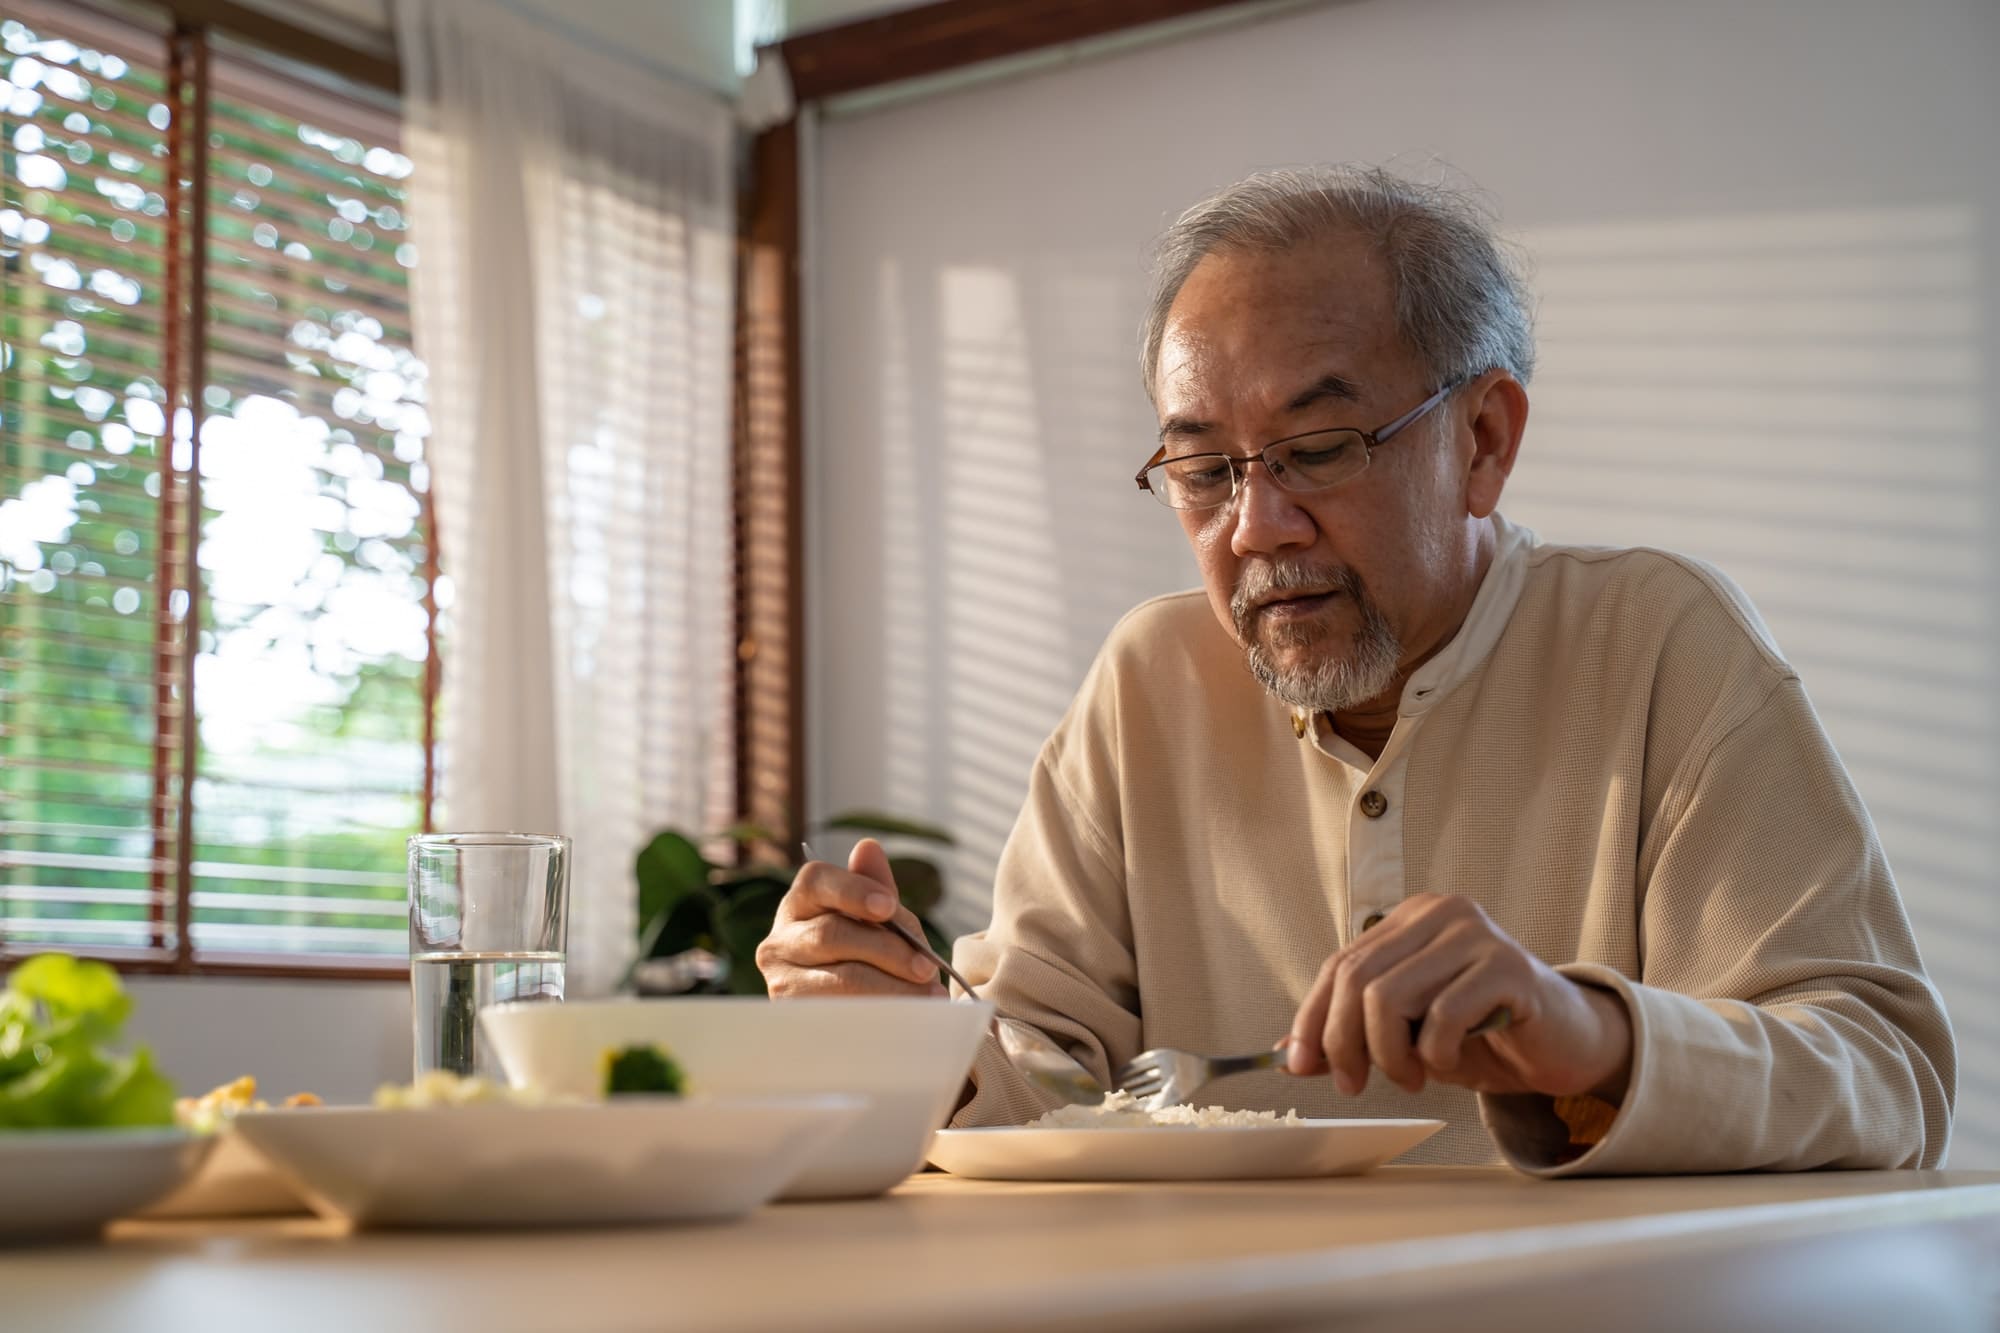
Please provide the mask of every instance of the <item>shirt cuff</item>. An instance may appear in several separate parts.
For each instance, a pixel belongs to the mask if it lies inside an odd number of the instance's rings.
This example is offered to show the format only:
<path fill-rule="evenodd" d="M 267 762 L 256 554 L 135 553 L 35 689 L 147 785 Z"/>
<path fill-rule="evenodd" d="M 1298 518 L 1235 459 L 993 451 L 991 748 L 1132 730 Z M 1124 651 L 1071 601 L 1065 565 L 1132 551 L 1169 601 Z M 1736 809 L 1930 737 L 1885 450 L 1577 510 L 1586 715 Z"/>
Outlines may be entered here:
<path fill-rule="evenodd" d="M 1609 968 L 1593 964 L 1566 964 L 1555 969 L 1570 980 L 1614 993 L 1625 1006 L 1632 1028 L 1632 1059 L 1626 1094 L 1607 1128 L 1589 1145 L 1574 1142 L 1569 1118 L 1558 1114 L 1555 1098 L 1539 1094 L 1479 1094 L 1481 1116 L 1507 1163 L 1524 1172 L 1539 1177 L 1673 1170 L 1645 1159 L 1658 1153 L 1650 1150 L 1671 1127 L 1661 1123 L 1679 1115 L 1671 1096 L 1656 1091 L 1662 1083 L 1655 1037 L 1658 1015 L 1649 1012 L 1648 997 L 1658 995 Z M 1672 1138 L 1686 1131 L 1671 1128 Z"/>

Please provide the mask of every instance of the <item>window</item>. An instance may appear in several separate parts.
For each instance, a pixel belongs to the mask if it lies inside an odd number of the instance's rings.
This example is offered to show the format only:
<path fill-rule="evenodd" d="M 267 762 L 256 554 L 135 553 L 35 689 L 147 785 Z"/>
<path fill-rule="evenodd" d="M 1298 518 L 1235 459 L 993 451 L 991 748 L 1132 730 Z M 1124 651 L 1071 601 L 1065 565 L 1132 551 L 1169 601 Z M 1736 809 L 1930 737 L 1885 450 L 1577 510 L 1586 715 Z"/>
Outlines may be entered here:
<path fill-rule="evenodd" d="M 164 970 L 401 968 L 406 947 L 403 839 L 429 825 L 437 665 L 435 615 L 450 589 L 437 575 L 425 458 L 424 367 L 410 349 L 404 159 L 392 115 L 217 48 L 196 28 L 152 34 L 68 5 L 14 5 L 0 29 L 0 667 L 0 944 L 9 954 L 64 947 Z"/>

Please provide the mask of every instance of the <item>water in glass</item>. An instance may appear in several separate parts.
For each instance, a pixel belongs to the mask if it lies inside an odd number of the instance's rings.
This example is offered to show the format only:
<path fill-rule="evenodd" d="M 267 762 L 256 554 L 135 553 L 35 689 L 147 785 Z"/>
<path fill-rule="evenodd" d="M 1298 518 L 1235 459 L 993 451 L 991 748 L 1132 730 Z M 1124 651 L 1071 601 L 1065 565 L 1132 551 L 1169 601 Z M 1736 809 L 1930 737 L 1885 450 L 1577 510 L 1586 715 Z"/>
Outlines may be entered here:
<path fill-rule="evenodd" d="M 566 959 L 560 952 L 535 952 L 465 953 L 448 952 L 419 955 L 411 959 L 417 1070 L 443 1070 L 463 1076 L 481 1075 L 500 1080 L 503 1076 L 478 1040 L 477 1015 L 488 1004 L 529 1000 L 562 1000 Z"/>

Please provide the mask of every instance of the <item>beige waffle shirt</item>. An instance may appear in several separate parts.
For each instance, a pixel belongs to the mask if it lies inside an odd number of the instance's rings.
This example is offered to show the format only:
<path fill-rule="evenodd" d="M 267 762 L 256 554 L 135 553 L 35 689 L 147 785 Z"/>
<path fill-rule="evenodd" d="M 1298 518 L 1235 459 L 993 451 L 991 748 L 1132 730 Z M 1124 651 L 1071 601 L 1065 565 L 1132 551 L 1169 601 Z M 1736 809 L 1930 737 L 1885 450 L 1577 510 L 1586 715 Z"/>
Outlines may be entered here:
<path fill-rule="evenodd" d="M 1289 711 L 1262 691 L 1199 591 L 1142 604 L 1117 625 L 1034 769 L 1027 802 L 999 862 L 992 927 L 958 942 L 954 961 L 1004 1011 L 1050 1032 L 1099 1077 L 1153 1046 L 1222 1054 L 1265 1049 L 1284 1033 L 1325 958 L 1356 937 L 1367 917 L 1421 890 L 1472 896 L 1510 936 L 1572 978 L 1616 992 L 1630 1009 L 1635 1045 L 1629 1091 L 1607 1133 L 1579 1156 L 1549 1098 L 1480 1096 L 1441 1084 L 1407 1095 L 1377 1072 L 1363 1095 L 1343 1099 L 1329 1080 L 1258 1072 L 1213 1084 L 1203 1103 L 1322 1116 L 1436 1117 L 1448 1127 L 1404 1160 L 1461 1163 L 1504 1161 L 1543 1174 L 1936 1166 L 1947 1149 L 1955 1048 L 1869 817 L 1793 673 L 1741 592 L 1715 569 L 1667 551 L 1552 546 L 1499 519 L 1497 553 L 1460 633 L 1407 683 L 1392 738 L 1373 761 L 1317 719 L 1301 738 Z M 1021 1124 L 1047 1108 L 989 1039 L 956 1125 Z"/>

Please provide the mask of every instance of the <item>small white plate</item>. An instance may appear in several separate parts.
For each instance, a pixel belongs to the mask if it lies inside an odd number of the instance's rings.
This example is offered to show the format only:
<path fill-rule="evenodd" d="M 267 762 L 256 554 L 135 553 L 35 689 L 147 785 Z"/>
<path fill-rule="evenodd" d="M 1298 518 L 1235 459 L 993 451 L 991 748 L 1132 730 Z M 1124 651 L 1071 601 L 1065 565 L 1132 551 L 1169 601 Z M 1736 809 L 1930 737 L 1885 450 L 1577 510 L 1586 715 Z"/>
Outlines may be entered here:
<path fill-rule="evenodd" d="M 212 1147 L 212 1140 L 174 1129 L 0 1130 L 0 1242 L 24 1242 L 87 1238 L 108 1222 L 135 1212 L 168 1194 L 197 1171 Z"/>
<path fill-rule="evenodd" d="M 930 1161 L 941 1169 L 965 1177 L 996 1180 L 1071 1181 L 1217 1180 L 1328 1176 L 1363 1172 L 1390 1160 L 1442 1130 L 1445 1122 L 1425 1119 L 1315 1119 L 1292 1125 L 1221 1127 L 1166 1126 L 1092 1129 L 977 1128 L 939 1131 L 931 1148 Z"/>
<path fill-rule="evenodd" d="M 181 1219 L 280 1215 L 309 1213 L 312 1209 L 304 1197 L 245 1140 L 226 1126 L 216 1134 L 214 1150 L 191 1179 L 139 1215 L 151 1219 Z"/>
<path fill-rule="evenodd" d="M 824 1095 L 756 1098 L 623 1098 L 604 1104 L 393 1109 L 350 1107 L 291 1108 L 238 1114 L 234 1129 L 322 1210 L 360 1225 L 481 1227 L 616 1224 L 717 1220 L 746 1214 L 785 1188 L 815 1148 L 861 1114 L 866 1102 L 853 1096 Z"/>

